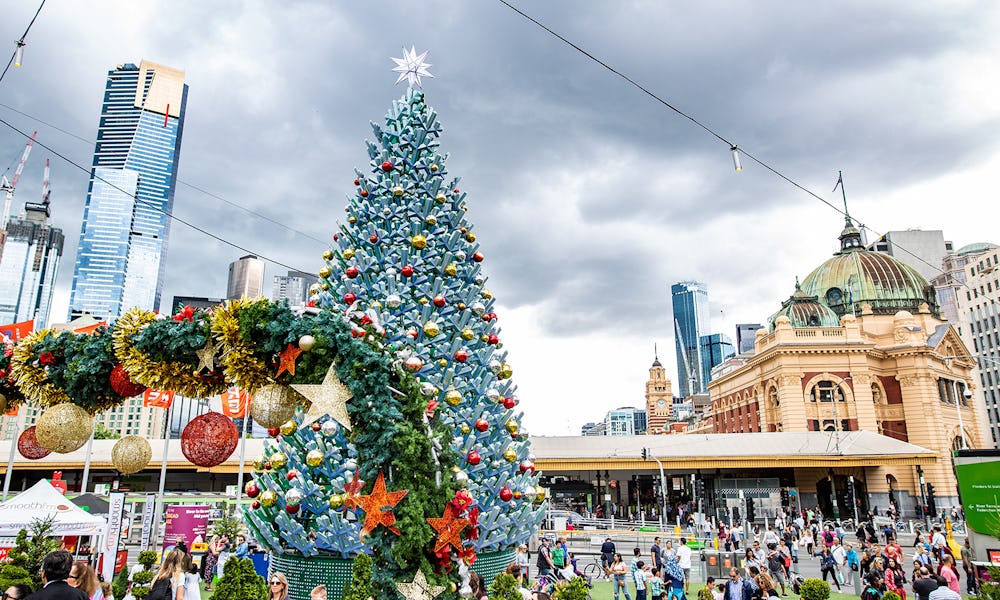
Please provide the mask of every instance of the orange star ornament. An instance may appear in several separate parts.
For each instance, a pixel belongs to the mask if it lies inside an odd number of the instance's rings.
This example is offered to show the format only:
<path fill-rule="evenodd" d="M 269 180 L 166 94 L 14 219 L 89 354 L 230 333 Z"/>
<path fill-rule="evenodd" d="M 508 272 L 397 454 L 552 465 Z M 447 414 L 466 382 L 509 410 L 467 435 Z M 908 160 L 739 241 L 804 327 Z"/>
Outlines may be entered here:
<path fill-rule="evenodd" d="M 286 372 L 293 376 L 295 375 L 295 362 L 303 350 L 295 344 L 289 343 L 286 348 L 279 355 L 280 363 L 275 377 L 277 378 Z"/>
<path fill-rule="evenodd" d="M 359 472 L 356 470 L 351 481 L 344 484 L 345 491 L 344 506 L 347 509 L 353 509 L 358 507 L 358 503 L 359 495 L 364 486 L 365 482 L 359 478 Z"/>
<path fill-rule="evenodd" d="M 371 493 L 357 498 L 356 503 L 365 513 L 365 521 L 360 534 L 362 538 L 374 530 L 377 526 L 382 525 L 397 535 L 401 535 L 399 529 L 394 526 L 396 519 L 393 513 L 383 508 L 394 508 L 407 494 L 409 490 L 402 490 L 391 492 L 387 492 L 384 480 L 384 473 L 380 471 Z"/>
<path fill-rule="evenodd" d="M 461 533 L 470 523 L 468 519 L 458 516 L 451 504 L 447 504 L 445 508 L 442 518 L 425 518 L 438 535 L 434 550 L 436 553 L 446 549 L 450 545 L 458 550 L 462 550 Z"/>

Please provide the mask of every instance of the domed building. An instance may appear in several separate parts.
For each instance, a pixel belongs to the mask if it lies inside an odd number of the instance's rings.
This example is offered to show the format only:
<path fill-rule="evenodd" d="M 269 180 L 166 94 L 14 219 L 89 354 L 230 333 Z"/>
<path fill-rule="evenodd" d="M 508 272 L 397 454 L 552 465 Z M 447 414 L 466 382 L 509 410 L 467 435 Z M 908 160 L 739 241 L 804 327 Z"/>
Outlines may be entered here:
<path fill-rule="evenodd" d="M 718 376 L 709 383 L 713 427 L 715 433 L 831 431 L 829 460 L 815 468 L 794 468 L 800 506 L 820 506 L 824 513 L 848 516 L 853 510 L 848 481 L 865 510 L 873 505 L 885 510 L 890 501 L 911 516 L 923 502 L 920 477 L 934 487 L 938 509 L 958 504 L 951 460 L 952 450 L 963 447 L 982 447 L 985 417 L 980 407 L 965 397 L 978 380 L 975 361 L 955 331 L 939 314 L 934 288 L 917 271 L 889 255 L 864 249 L 860 232 L 849 219 L 839 237 L 840 250 L 812 271 L 771 318 L 768 330 L 757 331 L 754 354 L 738 367 Z M 894 463 L 887 466 L 851 466 L 840 443 L 852 431 L 869 431 L 934 452 L 936 459 Z"/>

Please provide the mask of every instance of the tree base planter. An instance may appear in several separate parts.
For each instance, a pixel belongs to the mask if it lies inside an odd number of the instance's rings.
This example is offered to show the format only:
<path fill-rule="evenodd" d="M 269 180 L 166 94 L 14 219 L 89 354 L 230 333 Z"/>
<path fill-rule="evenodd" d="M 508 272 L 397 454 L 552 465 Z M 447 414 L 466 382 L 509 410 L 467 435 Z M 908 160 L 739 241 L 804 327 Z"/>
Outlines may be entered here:
<path fill-rule="evenodd" d="M 351 578 L 352 560 L 322 556 L 312 557 L 305 557 L 295 554 L 271 555 L 269 573 L 282 572 L 289 581 L 289 600 L 310 600 L 310 592 L 317 585 L 326 585 L 329 600 L 339 600 L 344 588 Z M 496 575 L 502 572 L 515 560 L 515 549 L 509 549 L 503 551 L 479 554 L 473 569 L 484 578 L 487 586 L 491 584 Z"/>
<path fill-rule="evenodd" d="M 271 555 L 269 574 L 277 572 L 283 573 L 289 581 L 289 600 L 310 600 L 310 592 L 317 585 L 326 585 L 329 600 L 340 599 L 344 588 L 351 578 L 352 560 L 324 556 L 306 557 L 295 554 Z"/>

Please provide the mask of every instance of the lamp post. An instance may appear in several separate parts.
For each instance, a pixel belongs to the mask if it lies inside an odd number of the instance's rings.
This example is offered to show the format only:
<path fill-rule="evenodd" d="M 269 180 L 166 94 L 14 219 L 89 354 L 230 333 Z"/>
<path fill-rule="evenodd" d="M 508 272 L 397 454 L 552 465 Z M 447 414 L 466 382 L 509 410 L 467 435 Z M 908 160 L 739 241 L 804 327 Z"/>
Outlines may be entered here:
<path fill-rule="evenodd" d="M 835 485 L 834 472 L 831 467 L 828 472 L 831 490 L 831 497 L 833 510 L 833 514 L 834 520 L 839 520 L 840 517 Z"/>
<path fill-rule="evenodd" d="M 918 476 L 918 484 L 920 489 L 921 505 L 921 512 L 923 516 L 925 524 L 925 530 L 930 531 L 930 524 L 925 493 L 925 483 L 922 466 L 917 465 L 916 469 Z"/>
<path fill-rule="evenodd" d="M 888 488 L 888 508 L 894 507 L 894 499 L 893 495 L 894 491 L 892 485 L 893 476 L 887 473 L 885 477 Z"/>

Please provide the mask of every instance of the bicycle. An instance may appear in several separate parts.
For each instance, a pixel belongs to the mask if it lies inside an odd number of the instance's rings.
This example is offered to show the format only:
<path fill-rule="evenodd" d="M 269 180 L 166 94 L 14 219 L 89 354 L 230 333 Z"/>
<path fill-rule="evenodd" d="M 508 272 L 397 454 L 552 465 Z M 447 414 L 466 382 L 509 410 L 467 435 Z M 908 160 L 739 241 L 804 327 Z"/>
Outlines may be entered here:
<path fill-rule="evenodd" d="M 606 575 L 606 571 L 602 561 L 601 555 L 594 555 L 591 561 L 584 565 L 582 572 L 592 580 L 596 580 Z"/>

